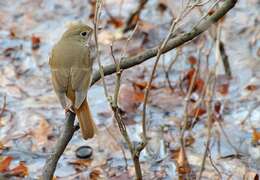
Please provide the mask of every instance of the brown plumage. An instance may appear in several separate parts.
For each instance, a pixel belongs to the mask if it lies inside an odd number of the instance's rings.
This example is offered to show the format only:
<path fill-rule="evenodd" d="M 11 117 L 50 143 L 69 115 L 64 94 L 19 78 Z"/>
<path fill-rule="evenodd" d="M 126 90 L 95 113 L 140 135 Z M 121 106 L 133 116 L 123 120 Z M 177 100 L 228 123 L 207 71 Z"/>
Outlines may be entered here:
<path fill-rule="evenodd" d="M 96 131 L 96 127 L 91 114 L 88 104 L 87 98 L 87 94 L 91 81 L 92 70 L 93 60 L 93 53 L 90 47 L 90 43 L 93 30 L 88 26 L 84 24 L 78 23 L 70 26 L 57 43 L 53 48 L 51 56 L 49 62 L 51 68 L 52 80 L 54 89 L 59 99 L 61 104 L 65 110 L 70 108 L 67 98 L 71 101 L 71 103 L 79 121 L 81 132 L 84 139 L 92 138 Z"/>

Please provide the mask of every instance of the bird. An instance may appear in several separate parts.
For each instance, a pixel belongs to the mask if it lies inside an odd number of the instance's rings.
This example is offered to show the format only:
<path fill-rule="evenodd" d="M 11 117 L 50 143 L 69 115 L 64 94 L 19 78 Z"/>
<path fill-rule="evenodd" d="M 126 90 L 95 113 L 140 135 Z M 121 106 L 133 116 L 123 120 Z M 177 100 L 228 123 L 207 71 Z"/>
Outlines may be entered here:
<path fill-rule="evenodd" d="M 93 29 L 89 26 L 83 23 L 72 23 L 63 34 L 57 43 L 53 46 L 49 60 L 49 64 L 51 71 L 51 77 L 54 90 L 61 104 L 65 111 L 71 110 L 71 111 L 75 112 L 79 122 L 80 129 L 83 139 L 93 138 L 97 131 L 88 103 L 87 95 L 89 88 L 91 84 L 92 76 L 92 68 L 95 57 L 93 47 L 92 39 Z"/>

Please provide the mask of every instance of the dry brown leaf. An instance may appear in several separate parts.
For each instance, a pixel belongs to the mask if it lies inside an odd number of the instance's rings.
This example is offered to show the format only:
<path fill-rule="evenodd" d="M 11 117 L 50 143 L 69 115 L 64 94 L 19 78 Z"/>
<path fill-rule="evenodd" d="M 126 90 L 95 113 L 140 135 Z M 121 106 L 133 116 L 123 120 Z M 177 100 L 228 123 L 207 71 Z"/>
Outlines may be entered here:
<path fill-rule="evenodd" d="M 156 9 L 161 13 L 162 13 L 166 12 L 164 11 L 167 10 L 167 4 L 166 4 L 163 2 L 159 2 Z"/>
<path fill-rule="evenodd" d="M 193 117 L 199 117 L 205 114 L 206 112 L 206 110 L 202 108 L 195 108 L 197 109 L 193 109 L 190 115 Z"/>
<path fill-rule="evenodd" d="M 90 172 L 89 176 L 91 180 L 98 180 L 100 178 L 101 172 L 99 169 L 95 169 L 91 172 Z"/>
<path fill-rule="evenodd" d="M 0 150 L 3 150 L 5 148 L 3 143 L 0 141 Z"/>
<path fill-rule="evenodd" d="M 79 159 L 71 161 L 68 163 L 76 166 L 82 166 L 87 167 L 91 164 L 92 160 L 90 159 Z"/>
<path fill-rule="evenodd" d="M 134 100 L 138 103 L 139 102 L 143 102 L 144 98 L 144 93 L 142 92 L 135 92 L 133 96 L 134 96 Z"/>
<path fill-rule="evenodd" d="M 31 38 L 32 49 L 35 50 L 39 49 L 41 41 L 40 37 L 33 35 Z"/>
<path fill-rule="evenodd" d="M 203 79 L 199 78 L 197 79 L 196 79 L 193 90 L 194 91 L 202 92 L 204 88 L 204 84 L 205 84 Z"/>
<path fill-rule="evenodd" d="M 256 85 L 251 84 L 247 86 L 246 85 L 246 89 L 249 91 L 253 91 L 257 90 L 258 86 Z"/>
<path fill-rule="evenodd" d="M 192 145 L 195 141 L 195 138 L 194 137 L 190 135 L 191 136 L 186 137 L 185 140 L 185 147 Z"/>
<path fill-rule="evenodd" d="M 123 26 L 124 24 L 123 20 L 119 18 L 115 17 L 112 17 L 106 22 L 113 25 L 114 27 L 119 28 Z"/>
<path fill-rule="evenodd" d="M 8 174 L 12 175 L 13 176 L 23 177 L 28 176 L 28 168 L 25 164 L 24 162 L 20 162 L 19 165 L 9 171 Z"/>
<path fill-rule="evenodd" d="M 190 172 L 191 170 L 190 166 L 189 165 L 187 157 L 185 152 L 182 147 L 181 149 L 180 147 L 180 149 L 177 160 L 177 170 L 179 174 L 186 174 Z"/>
<path fill-rule="evenodd" d="M 252 137 L 252 142 L 253 144 L 257 144 L 259 142 L 260 138 L 260 132 L 259 132 L 254 128 L 251 129 L 253 130 Z"/>
<path fill-rule="evenodd" d="M 48 143 L 49 139 L 48 141 L 48 135 L 50 135 L 52 131 L 52 127 L 50 125 L 47 121 L 46 119 L 42 118 L 41 119 L 39 123 L 38 127 L 35 128 L 32 133 L 33 135 L 33 136 L 37 142 L 38 147 L 39 146 L 42 146 Z"/>
<path fill-rule="evenodd" d="M 142 90 L 146 88 L 148 84 L 147 82 L 132 82 L 134 86 L 134 87 L 138 88 Z M 157 89 L 158 87 L 156 85 L 152 84 L 151 85 L 150 89 Z"/>
<path fill-rule="evenodd" d="M 127 84 L 122 84 L 119 93 L 119 100 L 118 98 L 120 108 L 124 111 L 130 113 L 134 113 L 140 104 L 140 100 L 143 99 L 142 95 L 137 93 L 137 91 L 132 87 L 134 86 L 126 85 Z"/>
<path fill-rule="evenodd" d="M 179 156 L 180 148 L 172 150 L 171 151 L 171 159 L 177 160 L 178 156 Z"/>
<path fill-rule="evenodd" d="M 220 113 L 221 107 L 221 103 L 222 102 L 218 101 L 216 103 L 215 101 L 214 108 L 215 111 L 218 115 Z"/>
<path fill-rule="evenodd" d="M 7 172 L 9 170 L 9 166 L 11 162 L 13 159 L 13 157 L 9 156 L 5 157 L 0 163 L 0 172 L 3 173 Z"/>
<path fill-rule="evenodd" d="M 130 177 L 128 172 L 123 172 L 122 174 L 118 175 L 115 176 L 115 175 L 109 178 L 111 180 L 129 180 L 132 178 Z"/>
<path fill-rule="evenodd" d="M 218 86 L 217 91 L 224 96 L 228 94 L 229 90 L 229 84 L 222 84 Z"/>
<path fill-rule="evenodd" d="M 189 56 L 188 61 L 190 65 L 194 65 L 197 64 L 197 59 L 193 56 Z"/>

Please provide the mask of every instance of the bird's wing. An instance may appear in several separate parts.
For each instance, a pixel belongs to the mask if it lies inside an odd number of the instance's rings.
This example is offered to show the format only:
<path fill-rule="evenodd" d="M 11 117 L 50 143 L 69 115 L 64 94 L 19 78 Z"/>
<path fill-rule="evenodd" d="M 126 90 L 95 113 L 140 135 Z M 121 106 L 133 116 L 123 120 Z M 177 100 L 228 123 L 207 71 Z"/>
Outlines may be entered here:
<path fill-rule="evenodd" d="M 91 81 L 92 69 L 91 67 L 87 68 L 80 68 L 76 67 L 78 68 L 71 68 L 71 82 L 72 88 L 75 92 L 75 100 L 74 105 L 76 109 L 78 109 L 84 100 L 87 96 L 88 89 L 90 85 Z"/>
<path fill-rule="evenodd" d="M 69 78 L 69 70 L 63 69 L 51 69 L 52 79 L 53 86 L 56 93 L 58 97 L 63 108 L 65 108 L 67 107 L 66 94 L 68 88 Z"/>

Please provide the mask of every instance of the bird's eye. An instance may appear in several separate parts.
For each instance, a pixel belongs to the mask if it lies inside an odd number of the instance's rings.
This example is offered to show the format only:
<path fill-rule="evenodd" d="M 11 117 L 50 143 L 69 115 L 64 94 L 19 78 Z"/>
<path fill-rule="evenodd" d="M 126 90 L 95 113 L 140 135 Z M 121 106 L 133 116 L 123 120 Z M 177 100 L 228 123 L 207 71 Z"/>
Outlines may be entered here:
<path fill-rule="evenodd" d="M 86 36 L 87 34 L 87 32 L 81 32 L 80 35 L 82 36 Z"/>

